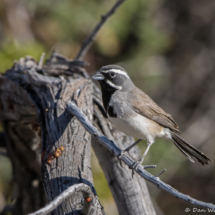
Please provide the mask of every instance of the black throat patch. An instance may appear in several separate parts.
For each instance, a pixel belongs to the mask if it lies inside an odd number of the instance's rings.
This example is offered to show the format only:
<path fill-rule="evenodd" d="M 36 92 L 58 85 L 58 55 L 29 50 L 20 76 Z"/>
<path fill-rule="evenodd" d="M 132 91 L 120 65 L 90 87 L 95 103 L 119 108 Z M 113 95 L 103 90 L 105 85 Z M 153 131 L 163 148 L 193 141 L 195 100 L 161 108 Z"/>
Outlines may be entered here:
<path fill-rule="evenodd" d="M 112 105 L 110 106 L 108 106 L 108 108 L 107 112 L 109 117 L 113 118 L 117 118 L 117 114 L 116 114 Z"/>
<path fill-rule="evenodd" d="M 106 112 L 110 117 L 117 117 L 116 112 L 115 114 L 114 110 L 112 106 L 109 106 L 110 100 L 112 96 L 116 91 L 117 90 L 113 88 L 108 85 L 107 85 L 105 81 L 101 81 L 103 82 L 100 82 L 102 93 L 102 95 L 103 105 Z"/>

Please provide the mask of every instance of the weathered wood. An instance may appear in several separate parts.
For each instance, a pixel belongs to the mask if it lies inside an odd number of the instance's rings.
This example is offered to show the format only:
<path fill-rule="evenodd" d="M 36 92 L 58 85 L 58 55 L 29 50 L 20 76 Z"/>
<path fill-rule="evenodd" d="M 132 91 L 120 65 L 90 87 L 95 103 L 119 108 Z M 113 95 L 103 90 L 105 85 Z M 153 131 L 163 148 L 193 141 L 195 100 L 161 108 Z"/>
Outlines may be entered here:
<path fill-rule="evenodd" d="M 88 77 L 87 73 L 83 68 L 86 64 L 82 61 L 77 60 L 73 61 L 66 59 L 57 53 L 53 53 L 51 57 L 42 68 L 32 58 L 28 57 L 17 62 L 13 68 L 0 78 L 1 94 L 1 101 L 3 101 L 3 110 L 1 114 L 7 138 L 13 122 L 22 119 L 22 121 L 17 121 L 18 126 L 25 124 L 28 129 L 20 133 L 21 142 L 19 148 L 24 144 L 32 150 L 37 149 L 34 156 L 30 152 L 22 154 L 23 158 L 29 155 L 29 159 L 25 165 L 31 165 L 26 171 L 31 171 L 31 168 L 37 166 L 38 178 L 42 177 L 43 185 L 49 202 L 59 195 L 63 191 L 71 185 L 79 183 L 84 183 L 91 187 L 96 201 L 96 214 L 104 214 L 103 210 L 98 200 L 93 184 L 90 161 L 90 149 L 91 135 L 88 134 L 75 117 L 70 117 L 66 110 L 66 103 L 71 100 L 76 103 L 88 118 L 92 122 L 106 135 L 111 139 L 117 142 L 119 147 L 123 149 L 133 142 L 133 138 L 127 136 L 113 128 L 105 116 L 101 101 L 100 90 Z M 127 167 L 121 168 L 117 159 L 103 147 L 100 146 L 96 141 L 92 141 L 94 149 L 105 174 L 114 197 L 120 214 L 155 214 L 145 182 L 145 181 L 136 176 L 133 180 Z M 79 214 L 84 202 L 83 194 L 80 192 L 66 200 L 52 213 L 54 214 Z M 16 137 L 13 141 L 13 146 L 7 149 L 12 152 L 11 157 L 15 157 L 13 148 L 17 148 Z M 54 157 L 55 153 L 59 146 L 64 146 L 64 150 L 60 156 Z M 35 210 L 39 207 L 30 207 L 21 214 L 26 214 Z M 21 138 L 24 133 L 27 138 L 30 134 L 28 141 L 22 142 Z M 137 159 L 139 153 L 136 147 L 133 153 L 135 159 Z M 22 165 L 16 165 L 16 161 L 14 161 L 14 171 L 22 167 Z M 25 206 L 26 202 L 20 206 L 20 212 Z M 33 141 L 35 147 L 29 147 L 29 145 Z M 42 176 L 39 168 L 42 167 Z M 30 183 L 34 183 L 32 178 Z M 42 158 L 39 157 L 41 152 Z"/>
<path fill-rule="evenodd" d="M 90 161 L 91 149 L 91 136 L 82 127 L 76 118 L 71 118 L 65 111 L 67 101 L 72 99 L 92 121 L 93 106 L 92 103 L 92 83 L 74 72 L 73 77 L 62 77 L 64 76 L 54 77 L 48 76 L 56 69 L 51 67 L 49 60 L 45 71 L 38 71 L 36 62 L 30 58 L 26 58 L 20 60 L 13 68 L 6 73 L 1 79 L 7 79 L 7 83 L 12 82 L 25 92 L 19 96 L 26 98 L 31 98 L 31 102 L 34 102 L 37 109 L 41 129 L 42 173 L 42 180 L 48 201 L 52 200 L 68 187 L 74 184 L 80 183 L 84 183 L 91 187 L 97 201 L 95 214 L 104 214 L 102 207 L 98 200 L 93 184 Z M 84 201 L 82 193 L 80 192 L 64 201 L 52 214 L 79 214 Z M 60 156 L 53 156 L 59 146 L 64 146 L 64 150 Z M 10 92 L 10 97 L 14 97 L 13 101 L 18 101 L 21 99 Z M 0 96 L 7 94 L 4 83 L 1 87 L 4 93 Z M 57 62 L 58 58 L 52 56 L 53 65 Z M 34 159 L 33 155 L 29 155 L 32 161 L 27 163 L 32 164 Z M 5 127 L 6 134 L 8 134 L 7 124 Z M 58 66 L 63 65 L 62 58 Z M 8 107 L 5 106 L 5 118 Z M 28 135 L 24 131 L 21 136 Z M 30 106 L 26 106 L 26 113 Z M 46 76 L 40 73 L 46 72 Z M 9 116 L 9 121 L 13 121 Z M 70 70 L 70 66 L 66 70 Z M 6 100 L 2 97 L 2 101 Z M 29 143 L 26 140 L 26 145 Z M 16 142 L 13 143 L 16 147 Z M 38 171 L 40 174 L 40 167 Z M 14 117 L 12 113 L 11 117 Z M 27 212 L 21 213 L 26 214 Z"/>
<path fill-rule="evenodd" d="M 84 202 L 86 203 L 83 206 L 82 211 L 81 209 L 82 214 L 93 214 L 94 207 L 94 203 L 93 194 L 91 188 L 87 185 L 83 183 L 79 183 L 79 184 L 72 185 L 72 186 L 68 188 L 60 194 L 53 200 L 47 205 L 43 208 L 33 213 L 29 214 L 30 215 L 45 215 L 52 211 L 65 200 L 70 196 L 75 195 L 76 195 L 76 192 L 82 192 L 84 196 L 84 198 L 88 198 L 90 200 Z"/>
<path fill-rule="evenodd" d="M 0 82 L 1 120 L 2 121 L 5 133 L 5 145 L 7 148 L 7 154 L 11 160 L 13 168 L 13 184 L 14 190 L 11 200 L 16 199 L 15 205 L 12 209 L 12 214 L 16 215 L 25 214 L 43 207 L 46 202 L 45 195 L 41 179 L 40 145 L 39 147 L 40 137 L 38 136 L 39 128 L 37 125 L 38 118 L 34 103 L 28 95 L 25 90 L 20 87 L 14 82 L 8 79 L 4 76 L 0 76 Z M 34 126 L 34 130 L 32 129 L 32 125 Z"/>

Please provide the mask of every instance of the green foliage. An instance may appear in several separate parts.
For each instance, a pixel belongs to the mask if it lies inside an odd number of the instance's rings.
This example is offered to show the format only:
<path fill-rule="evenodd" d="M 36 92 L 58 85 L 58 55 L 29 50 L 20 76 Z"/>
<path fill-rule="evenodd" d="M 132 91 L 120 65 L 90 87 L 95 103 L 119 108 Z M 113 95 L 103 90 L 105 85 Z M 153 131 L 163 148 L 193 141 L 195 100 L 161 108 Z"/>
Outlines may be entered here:
<path fill-rule="evenodd" d="M 39 59 L 41 55 L 43 51 L 44 53 L 44 49 L 42 45 L 38 43 L 31 43 L 26 45 L 24 44 L 19 44 L 15 42 L 5 42 L 2 46 L 0 50 L 0 62 L 1 60 L 0 67 L 0 72 L 2 73 L 4 72 L 8 69 L 12 67 L 14 60 L 18 60 L 19 58 L 24 57 L 27 55 L 33 56 L 35 58 L 33 59 L 39 60 Z"/>
<path fill-rule="evenodd" d="M 61 1 L 56 1 L 50 0 L 44 1 L 40 0 L 36 1 L 28 1 L 24 0 L 24 5 L 30 13 L 35 15 L 32 18 L 32 28 L 36 35 L 36 42 L 26 45 L 17 43 L 16 38 L 10 38 L 13 42 L 4 41 L 0 51 L 0 57 L 1 61 L 0 70 L 2 72 L 11 66 L 14 59 L 27 55 L 31 55 L 38 59 L 44 49 L 49 50 L 55 48 L 59 49 L 60 52 L 68 57 L 74 57 L 83 40 L 87 37 L 103 15 L 111 8 L 116 1 L 114 0 L 107 1 L 95 0 L 89 1 L 85 0 Z M 155 16 L 159 0 L 145 1 L 147 0 L 138 0 L 136 1 L 125 1 L 117 11 L 107 22 L 101 31 L 95 43 L 94 50 L 104 57 L 111 58 L 112 63 L 116 63 L 119 61 L 125 61 L 133 68 L 137 70 L 136 74 L 140 75 L 144 70 L 144 65 L 141 63 L 149 56 L 164 52 L 171 42 L 164 30 L 160 28 L 158 23 L 155 22 Z M 124 49 L 129 49 L 125 53 Z"/>

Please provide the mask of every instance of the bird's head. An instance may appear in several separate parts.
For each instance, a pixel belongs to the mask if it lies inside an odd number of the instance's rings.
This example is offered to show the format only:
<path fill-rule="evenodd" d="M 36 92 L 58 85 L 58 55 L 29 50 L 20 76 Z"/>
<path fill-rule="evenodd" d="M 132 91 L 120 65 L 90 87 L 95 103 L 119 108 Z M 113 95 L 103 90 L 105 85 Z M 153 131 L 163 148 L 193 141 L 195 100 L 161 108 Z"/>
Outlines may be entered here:
<path fill-rule="evenodd" d="M 108 65 L 100 68 L 100 69 L 91 79 L 98 80 L 103 90 L 105 88 L 106 90 L 110 89 L 115 90 L 122 90 L 122 91 L 130 89 L 132 86 L 133 88 L 133 83 L 130 78 L 125 69 L 117 65 Z"/>

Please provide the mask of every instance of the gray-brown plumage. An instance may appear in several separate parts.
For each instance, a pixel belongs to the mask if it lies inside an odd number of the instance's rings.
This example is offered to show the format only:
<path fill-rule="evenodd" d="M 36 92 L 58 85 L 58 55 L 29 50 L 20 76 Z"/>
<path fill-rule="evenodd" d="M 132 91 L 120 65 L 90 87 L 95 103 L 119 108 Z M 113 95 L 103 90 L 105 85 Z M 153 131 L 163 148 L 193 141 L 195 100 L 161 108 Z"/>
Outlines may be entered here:
<path fill-rule="evenodd" d="M 136 168 L 139 163 L 142 163 L 145 156 L 154 142 L 156 137 L 159 137 L 171 140 L 182 153 L 192 162 L 194 162 L 193 158 L 195 158 L 203 165 L 208 164 L 211 160 L 204 154 L 179 136 L 180 132 L 177 124 L 172 118 L 170 114 L 168 114 L 161 108 L 147 95 L 133 84 L 126 71 L 121 67 L 114 65 L 109 65 L 101 68 L 93 78 L 94 79 L 99 81 L 102 91 L 102 97 L 105 110 L 111 122 L 120 130 L 126 134 L 134 137 L 140 139 L 125 150 L 124 152 L 128 151 L 138 143 L 142 139 L 146 139 L 148 146 L 142 157 L 139 161 L 135 162 L 133 167 Z"/>
<path fill-rule="evenodd" d="M 172 118 L 170 114 L 168 114 L 161 108 L 147 95 L 141 90 L 139 88 L 135 87 L 134 86 L 133 90 L 128 93 L 128 99 L 129 103 L 131 103 L 135 111 L 140 114 L 152 120 L 165 127 L 165 128 L 169 128 L 171 131 L 180 132 L 178 129 L 179 128 L 175 121 Z"/>
<path fill-rule="evenodd" d="M 138 88 L 136 87 L 135 86 L 133 90 L 129 92 L 128 99 L 129 103 L 131 103 L 135 111 L 140 114 L 156 122 L 166 128 L 169 128 L 171 132 L 172 139 L 177 148 L 192 162 L 194 162 L 192 158 L 193 157 L 194 157 L 203 165 L 208 164 L 211 160 L 203 153 L 188 143 L 182 138 L 177 134 L 180 133 L 179 128 L 176 122 L 172 119 L 171 115 L 167 113 L 154 102 L 151 98 Z"/>

